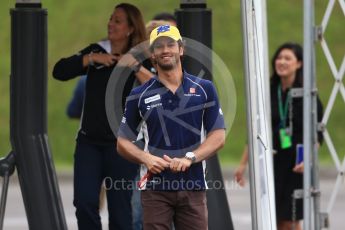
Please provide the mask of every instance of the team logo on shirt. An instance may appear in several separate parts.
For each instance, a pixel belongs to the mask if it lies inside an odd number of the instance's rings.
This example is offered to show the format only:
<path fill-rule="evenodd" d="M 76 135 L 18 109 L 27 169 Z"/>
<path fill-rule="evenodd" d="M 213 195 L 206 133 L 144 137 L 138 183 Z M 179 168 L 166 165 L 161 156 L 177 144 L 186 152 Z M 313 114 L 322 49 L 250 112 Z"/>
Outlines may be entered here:
<path fill-rule="evenodd" d="M 184 96 L 190 96 L 188 97 L 193 96 L 200 96 L 200 94 L 196 94 L 196 88 L 194 87 L 190 87 L 189 90 L 189 92 L 184 94 Z"/>

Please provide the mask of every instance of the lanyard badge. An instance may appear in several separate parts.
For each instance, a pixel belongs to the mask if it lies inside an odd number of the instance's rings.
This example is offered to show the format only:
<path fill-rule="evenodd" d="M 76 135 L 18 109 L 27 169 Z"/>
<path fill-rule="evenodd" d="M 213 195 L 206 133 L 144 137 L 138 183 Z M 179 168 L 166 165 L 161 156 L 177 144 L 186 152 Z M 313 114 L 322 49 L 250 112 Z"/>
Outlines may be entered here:
<path fill-rule="evenodd" d="M 286 133 L 286 129 L 285 128 L 281 128 L 279 131 L 280 139 L 281 147 L 282 149 L 286 149 L 292 146 L 291 136 Z"/>
<path fill-rule="evenodd" d="M 280 120 L 280 127 L 279 132 L 281 148 L 284 149 L 286 149 L 292 146 L 291 134 L 289 135 L 286 130 L 286 119 L 288 111 L 288 107 L 291 100 L 291 96 L 289 91 L 284 105 L 283 107 L 283 105 L 281 85 L 279 83 L 278 90 L 278 101 Z"/>

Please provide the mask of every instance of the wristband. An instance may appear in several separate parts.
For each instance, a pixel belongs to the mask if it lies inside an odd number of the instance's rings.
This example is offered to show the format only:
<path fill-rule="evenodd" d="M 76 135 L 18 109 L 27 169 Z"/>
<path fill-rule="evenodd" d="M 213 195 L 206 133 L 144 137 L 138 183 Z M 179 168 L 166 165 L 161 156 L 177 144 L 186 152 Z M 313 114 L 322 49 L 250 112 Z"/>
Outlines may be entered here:
<path fill-rule="evenodd" d="M 130 67 L 134 73 L 138 73 L 142 65 L 139 61 L 138 64 L 134 65 Z"/>

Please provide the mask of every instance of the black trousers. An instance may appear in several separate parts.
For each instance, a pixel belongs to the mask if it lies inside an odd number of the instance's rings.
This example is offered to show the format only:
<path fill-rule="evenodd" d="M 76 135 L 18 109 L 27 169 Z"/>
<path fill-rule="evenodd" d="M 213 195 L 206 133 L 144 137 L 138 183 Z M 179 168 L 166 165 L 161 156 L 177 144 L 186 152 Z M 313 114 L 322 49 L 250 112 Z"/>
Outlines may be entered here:
<path fill-rule="evenodd" d="M 95 145 L 84 140 L 77 142 L 74 158 L 74 199 L 73 203 L 76 208 L 76 214 L 79 230 L 95 230 L 102 229 L 99 211 L 99 196 L 102 183 L 105 181 L 109 218 L 109 230 L 122 230 L 132 229 L 132 221 L 131 198 L 133 186 L 133 181 L 137 171 L 137 165 L 131 163 L 119 156 L 116 150 L 116 143 L 107 145 Z"/>

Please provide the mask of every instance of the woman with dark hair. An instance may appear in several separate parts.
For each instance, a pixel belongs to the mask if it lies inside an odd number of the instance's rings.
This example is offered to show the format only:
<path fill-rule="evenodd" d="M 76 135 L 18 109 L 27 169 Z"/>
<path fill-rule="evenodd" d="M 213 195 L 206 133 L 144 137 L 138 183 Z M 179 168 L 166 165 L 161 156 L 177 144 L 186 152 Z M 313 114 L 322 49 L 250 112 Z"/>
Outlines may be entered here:
<path fill-rule="evenodd" d="M 301 230 L 300 220 L 303 220 L 303 199 L 295 199 L 292 197 L 294 190 L 303 189 L 303 172 L 304 168 L 303 161 L 299 161 L 299 157 L 297 152 L 303 141 L 303 98 L 292 98 L 291 93 L 291 88 L 299 88 L 303 87 L 303 50 L 301 46 L 295 43 L 285 43 L 278 48 L 272 58 L 272 65 L 273 73 L 271 79 L 271 106 L 273 149 L 277 152 L 273 155 L 274 165 L 275 198 L 276 204 L 277 226 L 278 230 L 290 230 L 294 225 L 296 230 Z M 235 179 L 242 187 L 244 184 L 244 174 L 248 158 L 248 149 L 246 145 L 243 153 L 240 165 L 235 173 Z M 322 105 L 318 97 L 317 104 L 318 120 L 321 121 L 322 115 Z M 322 135 L 319 131 L 318 136 L 319 143 L 322 141 Z"/>
<path fill-rule="evenodd" d="M 303 50 L 301 46 L 299 44 L 295 43 L 285 43 L 279 47 L 274 54 L 271 62 L 273 73 L 271 77 L 271 81 L 272 85 L 274 85 L 279 84 L 281 80 L 285 82 L 287 78 L 288 79 L 293 82 L 293 87 L 303 87 Z M 275 65 L 281 63 L 284 59 L 284 55 L 282 54 L 286 53 L 286 52 L 290 54 L 285 55 L 285 59 L 289 61 L 293 60 L 297 60 L 297 65 L 295 70 L 295 74 L 288 74 L 292 76 L 282 76 L 278 73 L 279 69 L 277 71 L 277 67 L 279 67 L 283 65 L 281 64 L 277 66 Z M 289 83 L 286 84 L 289 86 Z"/>
<path fill-rule="evenodd" d="M 141 82 L 149 80 L 152 75 L 129 51 L 135 46 L 146 40 L 146 31 L 142 15 L 138 8 L 131 4 L 123 3 L 116 6 L 109 19 L 107 27 L 108 31 L 107 39 L 90 45 L 70 57 L 63 58 L 56 63 L 53 72 L 54 78 L 64 81 L 83 75 L 87 75 L 85 96 L 80 128 L 77 135 L 74 159 L 74 202 L 79 229 L 102 229 L 99 213 L 99 195 L 102 183 L 104 180 L 106 188 L 109 218 L 109 229 L 132 229 L 131 194 L 131 187 L 137 170 L 137 166 L 120 157 L 116 150 L 116 139 L 108 123 L 105 106 L 105 97 L 107 84 L 113 70 L 120 58 L 126 56 L 128 65 L 132 72 L 124 87 L 123 102 L 130 91 L 136 78 Z M 124 111 L 118 111 L 120 115 Z"/>

